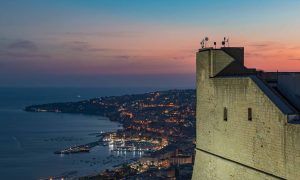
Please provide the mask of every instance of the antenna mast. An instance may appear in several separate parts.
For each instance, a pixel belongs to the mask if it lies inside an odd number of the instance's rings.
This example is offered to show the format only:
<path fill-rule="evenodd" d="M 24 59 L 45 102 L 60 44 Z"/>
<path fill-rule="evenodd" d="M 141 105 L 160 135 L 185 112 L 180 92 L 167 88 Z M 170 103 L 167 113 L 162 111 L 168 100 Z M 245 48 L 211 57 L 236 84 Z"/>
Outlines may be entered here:
<path fill-rule="evenodd" d="M 210 38 L 206 37 L 201 41 L 200 45 L 201 43 L 201 48 L 206 48 L 207 44 L 207 42 L 210 40 L 208 39 Z"/>
<path fill-rule="evenodd" d="M 229 38 L 227 37 L 228 38 L 224 37 L 224 40 L 222 42 L 223 47 L 226 47 L 226 43 L 228 48 L 229 46 Z"/>

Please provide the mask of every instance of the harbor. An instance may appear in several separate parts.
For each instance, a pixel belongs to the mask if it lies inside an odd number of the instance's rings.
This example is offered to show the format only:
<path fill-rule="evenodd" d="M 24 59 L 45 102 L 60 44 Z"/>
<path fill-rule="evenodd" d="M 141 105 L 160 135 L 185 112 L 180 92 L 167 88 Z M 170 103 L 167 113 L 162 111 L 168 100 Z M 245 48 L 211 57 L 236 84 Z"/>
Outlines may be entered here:
<path fill-rule="evenodd" d="M 96 133 L 90 134 L 89 135 L 95 136 L 100 139 L 99 140 L 94 142 L 89 143 L 81 145 L 76 145 L 68 148 L 62 149 L 64 150 L 55 151 L 54 154 L 65 154 L 82 153 L 86 153 L 90 152 L 91 148 L 92 148 L 99 145 L 105 145 L 102 140 L 105 133 L 101 131 L 100 133 Z"/>

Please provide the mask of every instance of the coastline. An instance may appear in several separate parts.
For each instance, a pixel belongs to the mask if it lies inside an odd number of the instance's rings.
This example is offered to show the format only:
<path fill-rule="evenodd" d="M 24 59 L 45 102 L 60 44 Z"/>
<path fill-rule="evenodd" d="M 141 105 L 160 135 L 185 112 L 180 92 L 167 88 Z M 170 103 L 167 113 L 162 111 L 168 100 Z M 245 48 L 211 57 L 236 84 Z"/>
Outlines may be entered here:
<path fill-rule="evenodd" d="M 122 128 L 106 134 L 102 141 L 106 140 L 107 145 L 113 145 L 110 151 L 120 153 L 124 151 L 135 152 L 133 151 L 150 152 L 147 156 L 151 156 L 158 159 L 162 154 L 167 153 L 167 157 L 176 156 L 179 149 L 187 155 L 182 156 L 192 159 L 195 139 L 195 90 L 170 90 L 168 91 L 159 91 L 141 94 L 132 95 L 114 96 L 96 98 L 74 102 L 55 103 L 27 106 L 23 111 L 30 112 L 48 112 L 60 114 L 76 114 L 98 116 L 107 117 L 109 121 L 119 123 Z M 108 178 L 111 176 L 125 177 L 129 175 L 136 175 L 138 171 L 142 172 L 146 172 L 150 165 L 144 164 L 146 169 L 141 168 L 137 158 L 133 163 L 118 163 L 123 167 L 118 168 L 117 166 L 110 170 L 103 171 L 99 170 L 97 173 L 86 176 L 80 176 L 84 179 L 99 178 Z M 69 150 L 71 153 L 74 149 Z M 187 162 L 192 163 L 189 159 Z M 75 148 L 75 152 L 79 149 Z M 85 147 L 82 145 L 79 147 Z"/>
<path fill-rule="evenodd" d="M 135 161 L 137 161 L 143 156 L 137 157 L 132 157 L 128 160 L 123 161 L 125 160 L 120 159 L 120 162 L 119 162 L 112 164 L 110 163 L 112 159 L 116 158 L 116 155 L 111 154 L 105 158 L 108 160 L 103 164 L 103 170 L 99 170 L 98 172 L 90 173 L 86 175 L 74 176 L 74 174 L 79 173 L 74 171 L 67 172 L 67 171 L 62 174 L 63 175 L 56 176 L 52 176 L 40 178 L 38 179 L 45 179 L 45 180 L 50 178 L 52 179 L 73 178 L 84 180 L 96 178 L 101 178 L 101 173 L 108 170 L 112 170 L 118 168 L 119 168 Z M 120 122 L 116 120 L 112 120 L 108 117 L 102 115 L 96 114 L 76 113 L 53 112 L 45 112 L 48 113 L 59 113 L 73 115 L 91 116 L 102 117 L 107 118 L 109 121 L 118 123 L 117 128 L 118 126 L 118 129 L 110 131 L 103 133 L 104 134 L 109 134 L 124 130 L 123 124 Z M 99 139 L 99 140 L 87 143 L 88 144 L 77 145 L 78 147 L 80 146 L 84 146 L 91 145 L 90 147 L 91 149 L 98 146 L 107 147 L 109 145 L 104 145 L 102 139 L 103 138 Z M 87 135 L 95 136 L 98 138 L 101 133 L 92 133 Z M 54 152 L 54 154 L 58 155 L 62 153 L 58 153 Z M 66 153 L 66 155 L 69 155 L 73 153 L 71 153 Z M 26 112 L 33 112 L 31 111 L 27 111 L 23 110 Z M 81 153 L 85 153 L 83 152 L 78 152 Z M 110 151 L 113 152 L 113 150 Z"/>

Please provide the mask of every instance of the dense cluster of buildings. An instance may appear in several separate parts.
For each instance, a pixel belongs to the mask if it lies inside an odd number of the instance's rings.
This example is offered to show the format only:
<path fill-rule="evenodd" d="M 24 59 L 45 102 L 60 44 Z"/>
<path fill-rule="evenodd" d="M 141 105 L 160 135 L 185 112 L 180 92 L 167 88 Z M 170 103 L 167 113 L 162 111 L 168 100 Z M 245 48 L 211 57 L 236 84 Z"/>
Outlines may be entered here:
<path fill-rule="evenodd" d="M 136 161 L 132 163 L 124 165 L 120 167 L 110 170 L 105 171 L 96 176 L 88 177 L 88 179 L 98 178 L 102 178 L 106 179 L 118 177 L 120 178 L 132 179 L 136 180 L 137 179 L 169 179 L 173 180 L 180 179 L 191 179 L 192 175 L 194 159 L 194 151 L 195 145 L 189 145 L 183 147 L 185 148 L 180 148 L 175 145 L 171 145 L 158 151 L 155 151 L 152 153 L 147 154 Z"/>
<path fill-rule="evenodd" d="M 128 164 L 128 168 L 137 173 L 132 176 L 127 174 L 125 178 L 142 179 L 147 177 L 156 178 L 163 178 L 167 177 L 173 179 L 180 176 L 191 178 L 194 159 L 195 137 L 195 99 L 193 90 L 173 90 L 175 91 L 156 92 L 147 94 L 140 98 L 129 101 L 126 96 L 127 102 L 118 105 L 119 107 L 118 111 L 123 122 L 124 129 L 112 133 L 108 133 L 103 139 L 113 144 L 116 151 L 121 151 L 127 148 L 128 151 L 139 150 L 144 152 L 142 157 L 138 160 L 132 163 Z M 104 177 L 110 177 L 110 174 L 115 171 L 120 171 L 120 167 L 113 170 L 104 172 L 99 176 Z M 124 142 L 122 143 L 115 143 L 117 142 Z"/>
<path fill-rule="evenodd" d="M 145 177 L 158 178 L 166 178 L 187 177 L 191 178 L 194 160 L 195 138 L 195 113 L 196 99 L 195 90 L 171 90 L 169 91 L 163 91 L 134 95 L 114 96 L 97 98 L 78 102 L 68 103 L 57 103 L 26 107 L 26 111 L 48 112 L 78 113 L 100 115 L 108 117 L 113 121 L 119 121 L 124 127 L 116 132 L 108 132 L 103 134 L 102 140 L 109 145 L 110 150 L 121 154 L 125 151 L 139 153 L 141 158 L 133 162 L 114 169 L 105 171 L 96 176 L 88 177 L 88 179 L 93 179 L 93 177 L 108 178 L 123 177 L 135 179 L 144 179 Z"/>

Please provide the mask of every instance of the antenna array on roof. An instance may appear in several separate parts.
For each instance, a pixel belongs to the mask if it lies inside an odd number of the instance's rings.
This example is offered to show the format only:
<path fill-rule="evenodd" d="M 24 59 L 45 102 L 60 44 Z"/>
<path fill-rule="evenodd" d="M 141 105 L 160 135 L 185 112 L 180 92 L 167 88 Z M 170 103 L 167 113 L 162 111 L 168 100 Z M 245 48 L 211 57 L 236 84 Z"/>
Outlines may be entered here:
<path fill-rule="evenodd" d="M 202 50 L 204 48 L 207 48 L 207 46 L 209 39 L 210 38 L 206 37 L 204 38 L 203 38 L 201 42 L 200 42 Z M 224 38 L 221 42 L 222 46 L 225 47 L 229 47 L 229 39 L 228 37 L 224 37 Z M 213 48 L 215 48 L 216 50 L 217 46 L 217 42 L 213 42 Z"/>

